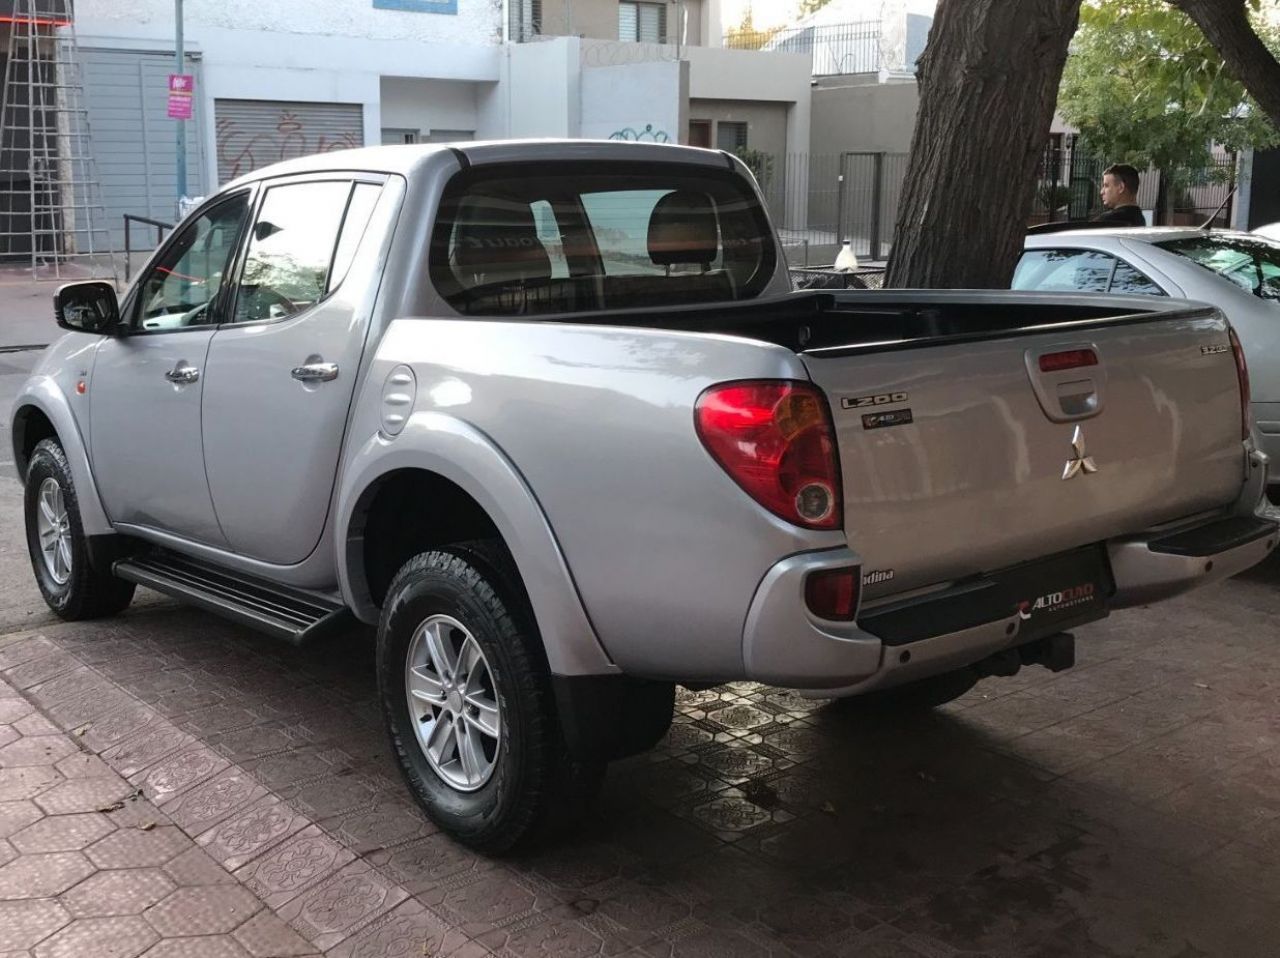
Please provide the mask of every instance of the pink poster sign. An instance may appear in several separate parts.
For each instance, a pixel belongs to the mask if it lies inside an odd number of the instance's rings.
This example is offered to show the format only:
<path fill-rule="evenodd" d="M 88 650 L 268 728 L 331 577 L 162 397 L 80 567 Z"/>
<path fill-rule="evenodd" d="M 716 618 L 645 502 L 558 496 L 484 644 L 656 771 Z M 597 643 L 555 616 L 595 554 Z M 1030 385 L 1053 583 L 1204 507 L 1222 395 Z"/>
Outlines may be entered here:
<path fill-rule="evenodd" d="M 189 120 L 193 115 L 193 105 L 194 79 L 192 75 L 182 74 L 170 74 L 168 78 L 168 103 L 167 114 L 170 119 Z"/>

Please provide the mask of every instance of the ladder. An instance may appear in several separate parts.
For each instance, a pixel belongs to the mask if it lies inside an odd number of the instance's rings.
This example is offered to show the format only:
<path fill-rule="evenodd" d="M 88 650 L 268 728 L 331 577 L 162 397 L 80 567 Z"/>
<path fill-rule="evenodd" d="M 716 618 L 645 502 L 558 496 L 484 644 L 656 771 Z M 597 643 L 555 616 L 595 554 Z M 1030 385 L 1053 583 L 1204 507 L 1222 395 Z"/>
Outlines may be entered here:
<path fill-rule="evenodd" d="M 74 30 L 73 0 L 16 0 L 0 99 L 0 259 L 29 261 L 33 279 L 71 279 L 108 278 L 118 285 L 119 281 L 101 186 L 94 159 L 82 71 Z"/>

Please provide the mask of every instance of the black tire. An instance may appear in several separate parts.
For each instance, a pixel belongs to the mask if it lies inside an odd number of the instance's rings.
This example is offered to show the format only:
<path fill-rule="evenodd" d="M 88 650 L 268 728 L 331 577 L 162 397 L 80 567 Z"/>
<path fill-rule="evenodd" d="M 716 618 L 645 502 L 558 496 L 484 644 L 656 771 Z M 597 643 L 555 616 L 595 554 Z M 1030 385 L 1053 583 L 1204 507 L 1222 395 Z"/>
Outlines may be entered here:
<path fill-rule="evenodd" d="M 982 677 L 972 668 L 968 667 L 926 678 L 899 686 L 868 693 L 864 695 L 835 700 L 831 706 L 843 711 L 872 713 L 895 712 L 920 712 L 929 710 L 951 702 L 969 692 Z"/>
<path fill-rule="evenodd" d="M 55 439 L 45 439 L 37 444 L 30 457 L 25 478 L 24 511 L 28 549 L 38 586 L 49 608 L 63 620 L 74 621 L 112 616 L 122 611 L 131 603 L 136 586 L 114 576 L 108 568 L 100 568 L 91 560 L 89 544 L 84 532 L 72 475 L 64 451 Z M 47 565 L 42 553 L 37 519 L 41 490 L 49 479 L 56 482 L 61 493 L 70 535 L 70 570 L 65 582 L 59 582 Z"/>
<path fill-rule="evenodd" d="M 414 797 L 442 830 L 469 847 L 492 854 L 504 852 L 578 822 L 602 779 L 603 765 L 574 762 L 566 752 L 556 716 L 544 650 L 525 597 L 501 546 L 465 544 L 419 554 L 402 566 L 389 587 L 378 629 L 377 666 L 380 699 L 399 766 Z M 432 766 L 418 741 L 405 684 L 406 659 L 419 626 L 435 615 L 450 616 L 467 629 L 485 656 L 501 718 L 492 776 L 476 790 L 465 791 L 452 785 Z"/>

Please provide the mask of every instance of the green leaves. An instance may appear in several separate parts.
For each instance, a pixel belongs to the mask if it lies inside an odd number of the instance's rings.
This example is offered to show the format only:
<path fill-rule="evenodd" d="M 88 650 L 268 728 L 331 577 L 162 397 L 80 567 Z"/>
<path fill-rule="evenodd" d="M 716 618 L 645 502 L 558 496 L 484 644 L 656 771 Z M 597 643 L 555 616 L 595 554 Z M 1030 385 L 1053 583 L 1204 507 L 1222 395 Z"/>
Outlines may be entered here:
<path fill-rule="evenodd" d="M 1060 90 L 1059 111 L 1068 122 L 1079 128 L 1087 142 L 1110 162 L 1125 161 L 1141 167 L 1151 164 L 1167 169 L 1202 166 L 1208 164 L 1210 145 L 1216 142 L 1231 149 L 1280 143 L 1280 135 L 1251 102 L 1242 85 L 1228 73 L 1219 54 L 1187 16 L 1164 0 L 1086 0 Z M 1258 33 L 1274 47 L 1275 29 L 1255 20 Z M 1247 1 L 1259 10 L 1258 0 Z"/>

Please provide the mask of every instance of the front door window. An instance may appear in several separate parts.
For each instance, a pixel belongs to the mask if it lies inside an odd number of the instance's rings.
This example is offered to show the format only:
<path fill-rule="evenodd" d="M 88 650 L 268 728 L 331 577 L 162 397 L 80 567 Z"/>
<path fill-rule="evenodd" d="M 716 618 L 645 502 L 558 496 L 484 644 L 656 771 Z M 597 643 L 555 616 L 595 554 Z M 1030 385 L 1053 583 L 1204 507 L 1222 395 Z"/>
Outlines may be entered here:
<path fill-rule="evenodd" d="M 212 207 L 186 226 L 162 253 L 141 282 L 134 322 L 140 332 L 167 331 L 197 326 L 216 325 L 225 281 L 247 212 L 249 193 L 243 192 Z"/>

